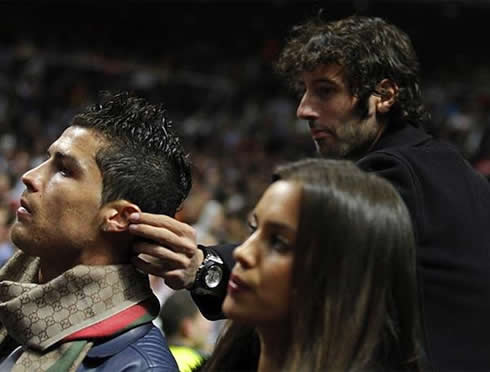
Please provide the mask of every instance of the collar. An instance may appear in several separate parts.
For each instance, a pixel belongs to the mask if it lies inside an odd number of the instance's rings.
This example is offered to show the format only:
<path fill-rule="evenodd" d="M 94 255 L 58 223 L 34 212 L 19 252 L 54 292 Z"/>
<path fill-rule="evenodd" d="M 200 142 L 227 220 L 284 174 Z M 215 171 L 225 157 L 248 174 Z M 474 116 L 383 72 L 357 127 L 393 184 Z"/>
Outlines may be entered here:
<path fill-rule="evenodd" d="M 369 153 L 393 147 L 408 146 L 418 145 L 432 139 L 433 137 L 420 128 L 417 128 L 407 124 L 399 128 L 397 127 L 388 127 L 379 140 Z"/>
<path fill-rule="evenodd" d="M 92 358 L 105 358 L 116 354 L 120 352 L 133 343 L 148 333 L 152 329 L 153 325 L 152 323 L 147 323 L 142 325 L 125 332 L 105 342 L 100 343 L 93 346 L 88 352 L 87 357 Z"/>

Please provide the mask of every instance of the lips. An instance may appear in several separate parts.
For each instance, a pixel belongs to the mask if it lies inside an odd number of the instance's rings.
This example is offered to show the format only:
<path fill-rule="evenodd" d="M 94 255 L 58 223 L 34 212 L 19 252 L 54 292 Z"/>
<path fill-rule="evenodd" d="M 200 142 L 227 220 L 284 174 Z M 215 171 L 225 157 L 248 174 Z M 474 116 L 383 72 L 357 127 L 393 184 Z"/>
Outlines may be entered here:
<path fill-rule="evenodd" d="M 311 131 L 311 135 L 313 139 L 319 139 L 329 137 L 333 137 L 333 133 L 330 131 L 326 129 L 320 129 L 312 128 Z"/>
<path fill-rule="evenodd" d="M 327 125 L 321 124 L 312 120 L 311 120 L 307 122 L 310 129 L 311 135 L 313 139 L 319 139 L 327 137 L 336 137 L 334 132 L 331 131 Z"/>
<path fill-rule="evenodd" d="M 29 204 L 26 200 L 25 198 L 21 198 L 20 203 L 21 207 L 25 209 L 28 213 L 31 213 L 32 212 L 31 208 Z"/>
<path fill-rule="evenodd" d="M 228 283 L 228 293 L 232 294 L 236 294 L 250 289 L 250 286 L 244 281 L 235 274 L 231 273 L 230 279 Z"/>

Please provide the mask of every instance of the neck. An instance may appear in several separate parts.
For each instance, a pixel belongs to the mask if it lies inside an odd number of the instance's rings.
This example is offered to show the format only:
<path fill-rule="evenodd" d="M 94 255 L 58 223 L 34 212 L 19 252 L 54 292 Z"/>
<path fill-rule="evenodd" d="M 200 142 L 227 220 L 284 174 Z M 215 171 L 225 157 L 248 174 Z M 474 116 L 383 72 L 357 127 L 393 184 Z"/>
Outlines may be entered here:
<path fill-rule="evenodd" d="M 38 275 L 38 282 L 41 284 L 48 282 L 74 267 L 78 265 L 110 265 L 125 264 L 129 263 L 129 247 L 126 247 L 126 243 L 119 246 L 113 242 L 107 242 L 95 243 L 90 247 L 78 249 L 71 247 L 77 254 L 72 256 L 62 255 L 53 258 L 41 257 L 40 262 L 40 267 Z"/>
<path fill-rule="evenodd" d="M 384 132 L 386 127 L 386 123 L 384 121 L 382 122 L 381 123 L 380 128 L 375 138 L 372 143 L 368 149 L 367 153 L 371 152 L 375 146 L 378 142 Z"/>
<path fill-rule="evenodd" d="M 257 331 L 259 335 L 261 348 L 257 372 L 279 372 L 282 370 L 283 364 L 287 356 L 287 343 L 291 341 L 284 325 L 282 326 L 264 329 L 259 327 Z"/>

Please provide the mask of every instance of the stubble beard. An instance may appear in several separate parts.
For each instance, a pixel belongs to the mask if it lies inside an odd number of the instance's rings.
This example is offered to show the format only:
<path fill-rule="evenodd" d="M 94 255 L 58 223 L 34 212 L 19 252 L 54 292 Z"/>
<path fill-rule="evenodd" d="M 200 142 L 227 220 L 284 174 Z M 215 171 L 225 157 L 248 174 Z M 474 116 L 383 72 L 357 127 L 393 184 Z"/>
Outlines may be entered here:
<path fill-rule="evenodd" d="M 358 127 L 351 125 L 346 125 L 339 131 L 336 134 L 337 141 L 334 146 L 330 146 L 325 140 L 314 141 L 317 152 L 322 158 L 337 160 L 346 159 L 356 161 L 364 156 L 375 140 L 380 129 L 380 128 L 373 124 L 375 123 L 361 122 Z"/>
<path fill-rule="evenodd" d="M 340 143 L 336 143 L 335 146 L 330 145 L 325 141 L 320 140 L 320 141 L 315 140 L 314 142 L 317 154 L 321 157 L 326 159 L 337 160 L 347 159 L 349 154 L 352 149 L 352 144 L 345 142 Z"/>

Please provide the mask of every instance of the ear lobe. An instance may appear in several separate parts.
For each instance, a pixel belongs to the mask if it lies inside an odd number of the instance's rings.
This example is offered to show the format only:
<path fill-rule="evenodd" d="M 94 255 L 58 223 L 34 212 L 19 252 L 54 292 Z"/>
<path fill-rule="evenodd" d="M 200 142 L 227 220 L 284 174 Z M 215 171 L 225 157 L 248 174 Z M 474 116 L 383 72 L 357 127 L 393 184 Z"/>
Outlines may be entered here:
<path fill-rule="evenodd" d="M 375 95 L 379 98 L 378 102 L 376 104 L 376 111 L 379 113 L 384 114 L 388 112 L 396 101 L 398 94 L 399 89 L 397 85 L 392 81 L 388 79 L 383 79 L 376 87 L 375 91 Z"/>
<path fill-rule="evenodd" d="M 140 208 L 136 205 L 125 200 L 118 200 L 107 204 L 101 209 L 102 217 L 103 221 L 101 227 L 102 231 L 109 232 L 120 232 L 127 231 L 129 224 L 129 216 L 133 213 L 137 212 L 141 212 Z"/>

